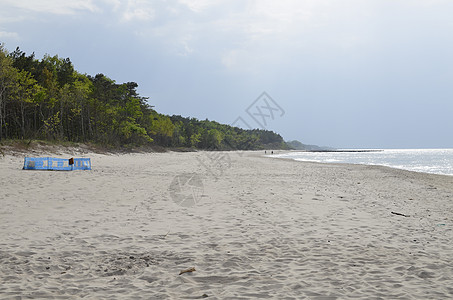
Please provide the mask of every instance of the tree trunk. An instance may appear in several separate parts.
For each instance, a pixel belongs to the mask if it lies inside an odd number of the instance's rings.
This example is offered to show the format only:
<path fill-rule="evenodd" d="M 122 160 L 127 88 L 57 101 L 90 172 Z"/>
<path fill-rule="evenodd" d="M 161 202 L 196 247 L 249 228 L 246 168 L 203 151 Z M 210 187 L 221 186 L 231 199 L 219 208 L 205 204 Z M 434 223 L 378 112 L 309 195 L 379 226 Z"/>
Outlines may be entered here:
<path fill-rule="evenodd" d="M 3 137 L 3 108 L 2 93 L 0 93 L 0 141 L 2 141 Z"/>
<path fill-rule="evenodd" d="M 3 134 L 4 118 L 4 111 L 3 106 L 4 100 L 3 98 L 5 93 L 5 89 L 6 89 L 4 80 L 2 79 L 0 83 L 0 142 L 3 138 Z"/>
<path fill-rule="evenodd" d="M 82 137 L 82 141 L 85 142 L 85 137 L 84 120 L 84 114 L 83 103 L 81 100 L 81 125 Z"/>
<path fill-rule="evenodd" d="M 64 137 L 64 133 L 63 118 L 63 112 L 64 114 L 63 109 L 64 109 L 63 106 L 63 96 L 60 100 L 60 125 L 59 123 L 60 130 L 60 134 L 59 134 L 61 141 Z"/>
<path fill-rule="evenodd" d="M 23 101 L 21 101 L 20 110 L 21 108 L 21 131 L 22 139 L 26 138 L 25 137 L 25 106 Z"/>

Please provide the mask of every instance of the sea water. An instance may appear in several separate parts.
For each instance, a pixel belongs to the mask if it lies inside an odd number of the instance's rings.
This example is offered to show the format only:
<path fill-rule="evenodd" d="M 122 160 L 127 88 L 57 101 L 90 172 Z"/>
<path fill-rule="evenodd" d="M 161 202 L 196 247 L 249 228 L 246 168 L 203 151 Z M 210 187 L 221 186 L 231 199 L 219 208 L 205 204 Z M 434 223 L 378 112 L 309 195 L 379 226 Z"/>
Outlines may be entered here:
<path fill-rule="evenodd" d="M 352 152 L 292 152 L 281 154 L 273 155 L 273 157 L 286 158 L 301 161 L 306 161 L 326 163 L 343 163 L 354 164 L 379 165 L 402 169 L 419 172 L 449 175 L 453 175 L 453 149 L 388 149 L 388 150 L 353 152 L 350 150 L 344 150 Z"/>

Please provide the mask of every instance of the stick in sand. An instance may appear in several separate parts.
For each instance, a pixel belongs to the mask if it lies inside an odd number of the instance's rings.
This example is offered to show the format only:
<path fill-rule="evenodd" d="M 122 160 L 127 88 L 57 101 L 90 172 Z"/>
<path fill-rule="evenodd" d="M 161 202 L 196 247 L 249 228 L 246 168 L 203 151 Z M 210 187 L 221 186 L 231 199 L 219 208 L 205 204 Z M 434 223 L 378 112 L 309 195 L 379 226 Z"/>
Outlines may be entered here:
<path fill-rule="evenodd" d="M 409 215 L 407 215 L 400 213 L 394 212 L 390 212 L 393 214 L 406 217 L 409 217 Z"/>
<path fill-rule="evenodd" d="M 192 267 L 181 271 L 180 271 L 179 275 L 190 272 L 193 272 L 197 270 L 193 267 Z"/>

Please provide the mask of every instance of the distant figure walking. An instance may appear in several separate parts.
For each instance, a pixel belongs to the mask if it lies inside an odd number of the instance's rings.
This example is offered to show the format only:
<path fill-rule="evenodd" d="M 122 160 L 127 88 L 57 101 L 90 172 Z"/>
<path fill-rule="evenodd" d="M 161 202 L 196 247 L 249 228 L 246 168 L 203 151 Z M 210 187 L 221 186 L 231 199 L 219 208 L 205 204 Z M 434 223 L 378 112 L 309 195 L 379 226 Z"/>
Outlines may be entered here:
<path fill-rule="evenodd" d="M 271 151 L 271 154 L 273 154 L 273 151 Z"/>
<path fill-rule="evenodd" d="M 267 151 L 265 149 L 265 154 L 267 154 Z"/>

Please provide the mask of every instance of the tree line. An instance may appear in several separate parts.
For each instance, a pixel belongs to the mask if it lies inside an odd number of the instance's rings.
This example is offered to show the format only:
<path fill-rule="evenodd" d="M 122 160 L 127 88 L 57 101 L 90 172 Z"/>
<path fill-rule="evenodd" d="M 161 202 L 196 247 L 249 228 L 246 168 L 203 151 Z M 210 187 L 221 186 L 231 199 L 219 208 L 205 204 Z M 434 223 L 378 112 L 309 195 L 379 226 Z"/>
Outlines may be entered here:
<path fill-rule="evenodd" d="M 275 149 L 288 148 L 281 136 L 271 131 L 255 129 L 246 130 L 212 121 L 178 116 L 168 116 L 157 112 L 148 102 L 148 98 L 140 96 L 137 91 L 138 85 L 134 82 L 118 83 L 101 73 L 94 76 L 82 74 L 75 70 L 70 58 L 46 55 L 41 59 L 36 59 L 34 53 L 28 55 L 18 48 L 10 54 L 0 43 L 0 141 L 10 139 L 48 140 L 78 142 L 89 142 L 112 147 L 157 145 L 165 147 L 222 150 L 248 150 L 273 148 Z"/>

